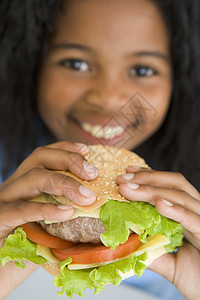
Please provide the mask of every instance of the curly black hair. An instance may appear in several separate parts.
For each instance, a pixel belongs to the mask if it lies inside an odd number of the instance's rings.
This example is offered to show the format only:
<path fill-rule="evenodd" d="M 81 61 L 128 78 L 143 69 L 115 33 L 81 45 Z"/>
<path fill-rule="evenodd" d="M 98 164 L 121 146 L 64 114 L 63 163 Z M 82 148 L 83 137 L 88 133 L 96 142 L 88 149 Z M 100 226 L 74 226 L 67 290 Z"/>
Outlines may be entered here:
<path fill-rule="evenodd" d="M 41 65 L 48 47 L 48 41 L 54 30 L 55 22 L 62 8 L 63 0 L 1 0 L 0 5 L 0 103 L 0 124 L 1 152 L 4 172 L 5 176 L 21 162 L 28 153 L 41 143 L 54 141 L 54 138 L 39 118 L 36 105 L 37 91 L 37 81 Z M 144 157 L 151 167 L 160 170 L 165 170 L 181 172 L 188 180 L 200 190 L 200 161 L 199 157 L 200 149 L 200 103 L 200 2 L 195 0 L 151 0 L 160 10 L 165 20 L 171 39 L 171 52 L 173 71 L 173 91 L 171 105 L 163 125 L 152 137 L 135 150 L 139 154 Z M 45 137 L 42 142 L 37 140 L 37 122 L 39 122 L 40 134 Z"/>
<path fill-rule="evenodd" d="M 148 140 L 141 146 L 136 149 L 139 154 L 146 158 L 146 161 L 154 168 L 160 170 L 166 170 L 180 172 L 200 191 L 200 161 L 199 157 L 200 151 L 200 54 L 200 2 L 193 0 L 151 0 L 158 6 L 162 13 L 166 23 L 171 39 L 171 50 L 173 77 L 173 91 L 170 109 L 162 126 L 153 137 Z"/>
<path fill-rule="evenodd" d="M 35 121 L 38 115 L 36 106 L 37 90 L 37 81 L 40 68 L 48 46 L 48 41 L 54 30 L 54 23 L 61 9 L 61 1 L 57 0 L 4 0 L 0 2 L 0 85 L 1 96 L 0 101 L 0 122 L 1 154 L 3 157 L 3 178 L 5 178 L 24 158 L 30 151 L 38 145 L 37 135 L 37 131 L 35 127 L 40 126 Z M 43 135 L 47 137 L 46 142 L 54 138 L 41 121 L 43 131 Z"/>

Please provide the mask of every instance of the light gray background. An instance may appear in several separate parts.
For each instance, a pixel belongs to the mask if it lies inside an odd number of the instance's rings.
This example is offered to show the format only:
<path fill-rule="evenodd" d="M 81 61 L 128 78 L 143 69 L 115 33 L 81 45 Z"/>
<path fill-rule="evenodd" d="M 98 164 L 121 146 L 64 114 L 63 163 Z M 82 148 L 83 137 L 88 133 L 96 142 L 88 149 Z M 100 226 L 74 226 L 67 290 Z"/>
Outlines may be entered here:
<path fill-rule="evenodd" d="M 46 272 L 41 268 L 33 274 L 21 285 L 7 297 L 6 296 L 5 300 L 39 300 L 43 299 L 52 300 L 66 300 L 70 299 L 65 295 L 61 296 L 57 296 L 58 288 L 55 287 L 53 281 L 53 277 Z M 73 296 L 73 300 L 79 300 L 83 299 L 92 300 L 113 300 L 111 299 L 118 300 L 124 299 L 145 300 L 161 300 L 149 295 L 137 289 L 123 285 L 118 286 L 116 287 L 110 284 L 108 284 L 102 292 L 98 295 L 94 295 L 92 291 L 86 290 L 83 298 L 77 296 Z"/>

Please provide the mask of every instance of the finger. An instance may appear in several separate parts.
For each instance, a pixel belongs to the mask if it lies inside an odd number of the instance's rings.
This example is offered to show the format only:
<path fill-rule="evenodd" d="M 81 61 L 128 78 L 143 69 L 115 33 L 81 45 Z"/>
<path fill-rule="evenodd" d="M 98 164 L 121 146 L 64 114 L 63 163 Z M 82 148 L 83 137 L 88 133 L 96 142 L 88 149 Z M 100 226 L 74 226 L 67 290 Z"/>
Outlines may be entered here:
<path fill-rule="evenodd" d="M 37 148 L 34 152 L 33 162 L 35 160 L 34 166 L 38 167 L 42 167 L 47 169 L 60 170 L 68 170 L 72 172 L 74 174 L 83 179 L 88 180 L 94 179 L 97 175 L 98 171 L 97 171 L 96 167 L 88 163 L 82 156 L 77 153 L 72 152 L 64 150 L 53 149 L 47 147 L 43 147 L 41 148 Z"/>
<path fill-rule="evenodd" d="M 154 205 L 156 200 L 163 199 L 168 201 L 174 204 L 177 204 L 186 208 L 192 211 L 197 214 L 199 214 L 200 210 L 200 201 L 197 200 L 191 196 L 186 192 L 181 190 L 176 190 L 168 188 L 165 188 L 148 185 L 142 184 L 144 185 L 139 185 L 135 183 L 129 182 L 127 183 L 121 183 L 119 186 L 119 192 L 126 198 L 130 200 L 137 201 L 144 201 Z"/>
<path fill-rule="evenodd" d="M 46 147 L 41 147 L 34 150 L 32 154 L 22 163 L 12 177 L 12 180 L 20 176 L 29 170 L 35 167 L 43 168 L 53 170 L 61 170 L 65 171 L 68 170 L 79 177 L 84 180 L 91 180 L 97 177 L 98 171 L 96 167 L 86 161 L 80 154 L 64 150 L 57 149 Z"/>
<path fill-rule="evenodd" d="M 187 239 L 197 248 L 200 249 L 200 216 L 190 210 L 188 210 L 184 207 L 177 205 L 173 205 L 164 200 L 157 200 L 156 203 L 156 207 L 159 213 L 166 217 L 167 217 L 176 221 L 182 225 L 188 232 L 186 232 Z"/>
<path fill-rule="evenodd" d="M 65 150 L 67 151 L 76 152 L 84 156 L 89 152 L 89 149 L 87 145 L 86 144 L 78 143 L 74 143 L 66 141 L 62 141 L 60 142 L 55 143 L 48 145 L 47 146 L 47 147 L 55 149 Z"/>
<path fill-rule="evenodd" d="M 130 167 L 129 165 L 126 169 L 126 172 L 129 173 L 140 171 L 145 170 L 146 171 L 150 171 L 153 169 L 145 167 L 135 166 L 130 165 Z"/>
<path fill-rule="evenodd" d="M 186 240 L 190 242 L 196 249 L 200 250 L 200 233 L 196 235 L 195 235 L 189 231 L 187 230 L 184 231 L 184 236 Z"/>
<path fill-rule="evenodd" d="M 31 202 L 17 202 L 19 203 L 1 204 L 0 215 L 0 236 L 3 236 L 9 233 L 18 226 L 28 222 L 50 219 L 60 221 L 65 221 L 69 219 L 74 214 L 74 209 L 68 206 L 63 207 L 60 210 L 59 205 L 37 203 Z"/>
<path fill-rule="evenodd" d="M 67 151 L 79 153 L 79 154 L 85 156 L 89 151 L 89 147 L 88 149 L 87 145 L 80 143 L 75 143 L 64 141 L 60 141 L 62 142 L 59 142 L 47 145 L 45 148 L 49 148 L 56 149 L 65 150 Z M 30 161 L 30 157 L 28 157 L 17 170 L 16 172 L 5 181 L 1 184 L 4 185 L 6 185 L 12 181 L 14 179 L 23 174 L 23 172 L 29 171 L 28 170 L 28 168 L 32 168 L 34 165 L 33 164 L 31 165 L 29 161 Z M 40 166 L 38 164 L 34 166 Z M 39 147 L 37 150 L 42 148 Z"/>
<path fill-rule="evenodd" d="M 64 196 L 76 203 L 85 206 L 92 204 L 96 199 L 96 194 L 92 191 L 83 186 L 80 182 L 76 181 L 74 178 L 58 173 L 44 169 L 34 168 L 21 177 L 19 177 L 3 189 L 1 189 L 0 196 L 1 201 L 6 203 L 28 200 L 37 196 L 41 194 L 41 193 L 45 193 L 60 196 Z"/>
<path fill-rule="evenodd" d="M 185 190 L 189 194 L 195 198 L 199 200 L 200 200 L 200 195 L 198 191 L 186 180 L 184 176 L 179 173 L 175 172 L 170 172 L 156 171 L 151 169 L 147 169 L 143 168 L 136 171 L 134 171 L 134 167 L 131 166 L 126 169 L 133 172 L 128 172 L 128 174 L 123 174 L 117 177 L 117 183 L 119 184 L 126 181 L 135 183 L 140 184 L 146 184 L 154 186 L 170 188 L 172 189 Z"/>

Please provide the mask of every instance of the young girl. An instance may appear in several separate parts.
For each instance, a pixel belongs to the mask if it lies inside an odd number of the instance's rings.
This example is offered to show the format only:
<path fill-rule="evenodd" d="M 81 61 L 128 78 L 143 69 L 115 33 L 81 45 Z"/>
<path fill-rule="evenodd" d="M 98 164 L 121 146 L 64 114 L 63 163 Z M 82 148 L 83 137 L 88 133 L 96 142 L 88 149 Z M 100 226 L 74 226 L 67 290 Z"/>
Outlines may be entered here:
<path fill-rule="evenodd" d="M 60 195 L 67 195 L 68 178 L 58 173 L 55 179 L 57 183 L 53 188 L 49 180 L 52 174 L 52 169 L 67 170 L 86 180 L 94 179 L 99 171 L 87 163 L 83 155 L 87 153 L 87 144 L 100 143 L 133 150 L 143 157 L 152 168 L 151 171 L 130 166 L 127 170 L 129 177 L 121 175 L 117 180 L 121 194 L 131 200 L 146 201 L 156 206 L 160 213 L 181 223 L 186 229 L 185 233 L 186 241 L 177 253 L 165 255 L 151 265 L 151 269 L 161 274 L 174 284 L 187 299 L 198 299 L 200 295 L 199 283 L 200 265 L 200 199 L 199 190 L 200 111 L 199 100 L 200 94 L 199 73 L 200 59 L 200 37 L 199 26 L 200 4 L 194 0 L 122 0 L 68 0 L 34 1 L 3 0 L 0 5 L 1 37 L 0 73 L 1 155 L 2 183 L 0 189 L 0 226 L 1 246 L 5 237 L 17 226 L 26 222 L 52 218 L 63 221 L 73 214 L 73 208 L 46 204 L 33 203 L 26 201 L 43 192 Z M 4 269 L 0 269 L 0 276 L 3 280 L 3 298 L 38 267 L 29 263 L 25 271 L 19 271 L 10 262 Z M 79 185 L 74 180 L 69 183 L 77 189 L 76 203 L 87 205 L 95 201 L 97 195 Z M 156 284 L 156 278 L 148 273 L 138 280 Z M 163 286 L 162 280 L 156 288 L 163 292 L 162 299 L 167 299 L 167 285 Z M 169 299 L 179 299 L 176 291 Z M 64 179 L 67 187 L 62 188 Z"/>

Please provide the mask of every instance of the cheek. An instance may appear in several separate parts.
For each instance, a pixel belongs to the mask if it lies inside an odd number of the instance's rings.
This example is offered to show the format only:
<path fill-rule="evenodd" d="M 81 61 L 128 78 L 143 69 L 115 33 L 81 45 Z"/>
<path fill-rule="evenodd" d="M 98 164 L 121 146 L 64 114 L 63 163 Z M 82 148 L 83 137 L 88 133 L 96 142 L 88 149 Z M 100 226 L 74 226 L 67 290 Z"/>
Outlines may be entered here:
<path fill-rule="evenodd" d="M 38 109 L 41 115 L 44 117 L 47 115 L 52 116 L 56 116 L 60 117 L 63 115 L 65 117 L 79 97 L 78 93 L 78 89 L 73 86 L 69 81 L 65 79 L 65 77 L 61 75 L 57 72 L 52 72 L 47 70 L 42 73 L 40 77 L 39 83 L 38 98 Z"/>
<path fill-rule="evenodd" d="M 157 91 L 156 95 L 155 96 L 155 104 L 154 104 L 157 111 L 157 114 L 158 122 L 162 122 L 164 119 L 168 111 L 170 105 L 172 94 L 172 85 L 170 77 L 166 82 L 163 83 Z"/>
<path fill-rule="evenodd" d="M 170 104 L 172 89 L 171 80 L 167 80 L 163 82 L 149 90 L 144 93 L 144 101 L 146 110 L 143 112 L 145 112 L 144 125 L 149 132 L 153 132 L 157 130 L 160 127 L 164 120 L 168 111 L 169 106 Z"/>

